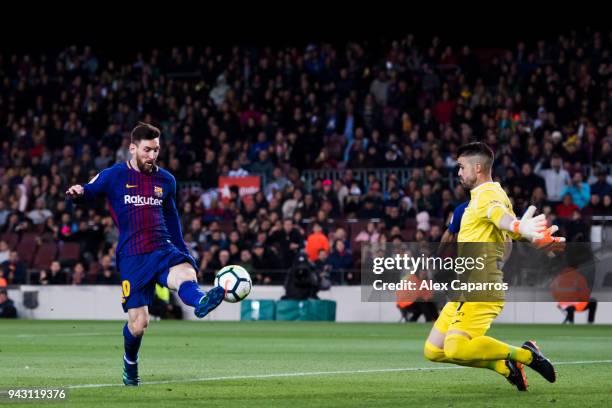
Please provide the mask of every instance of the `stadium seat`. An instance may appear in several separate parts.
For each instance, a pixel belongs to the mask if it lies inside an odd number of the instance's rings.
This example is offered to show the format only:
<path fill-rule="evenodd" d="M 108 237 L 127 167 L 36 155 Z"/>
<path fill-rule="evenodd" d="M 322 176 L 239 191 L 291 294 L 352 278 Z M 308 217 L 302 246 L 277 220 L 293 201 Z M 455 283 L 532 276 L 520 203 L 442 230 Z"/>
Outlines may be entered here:
<path fill-rule="evenodd" d="M 32 264 L 32 267 L 38 269 L 43 269 L 48 267 L 55 258 L 57 253 L 57 245 L 53 242 L 46 242 L 41 244 L 37 251 Z"/>
<path fill-rule="evenodd" d="M 406 229 L 401 231 L 402 239 L 406 242 L 410 242 L 415 240 L 416 234 L 416 229 Z"/>
<path fill-rule="evenodd" d="M 3 240 L 6 242 L 10 250 L 14 250 L 16 247 L 19 241 L 19 235 L 16 233 L 4 233 L 1 238 Z"/>
<path fill-rule="evenodd" d="M 37 233 L 24 233 L 21 238 L 15 250 L 17 251 L 20 260 L 28 267 L 30 267 L 33 260 L 36 252 L 38 235 Z"/>
<path fill-rule="evenodd" d="M 77 261 L 80 256 L 80 246 L 78 243 L 70 242 L 63 242 L 60 246 L 58 258 L 60 262 L 73 261 Z"/>

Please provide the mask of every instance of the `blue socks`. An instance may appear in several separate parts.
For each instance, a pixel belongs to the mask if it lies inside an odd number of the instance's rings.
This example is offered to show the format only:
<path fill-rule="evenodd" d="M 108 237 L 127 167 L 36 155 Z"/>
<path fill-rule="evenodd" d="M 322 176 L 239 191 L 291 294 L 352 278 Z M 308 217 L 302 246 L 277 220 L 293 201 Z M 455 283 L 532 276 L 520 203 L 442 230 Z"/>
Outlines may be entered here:
<path fill-rule="evenodd" d="M 123 329 L 125 356 L 124 358 L 128 364 L 135 364 L 138 359 L 138 352 L 142 341 L 142 337 L 136 337 L 130 332 L 128 328 L 128 324 L 126 323 Z"/>
<path fill-rule="evenodd" d="M 179 296 L 186 305 L 194 307 L 198 305 L 200 300 L 206 295 L 199 287 L 196 281 L 186 281 L 181 284 L 178 291 Z M 138 352 L 141 345 L 142 337 L 136 337 L 129 331 L 127 322 L 123 327 L 124 345 L 125 353 L 124 360 L 129 364 L 135 364 L 138 360 Z"/>
<path fill-rule="evenodd" d="M 178 294 L 180 298 L 185 304 L 189 306 L 196 307 L 201 299 L 206 295 L 198 286 L 197 282 L 193 281 L 184 281 L 180 286 L 178 290 Z"/>

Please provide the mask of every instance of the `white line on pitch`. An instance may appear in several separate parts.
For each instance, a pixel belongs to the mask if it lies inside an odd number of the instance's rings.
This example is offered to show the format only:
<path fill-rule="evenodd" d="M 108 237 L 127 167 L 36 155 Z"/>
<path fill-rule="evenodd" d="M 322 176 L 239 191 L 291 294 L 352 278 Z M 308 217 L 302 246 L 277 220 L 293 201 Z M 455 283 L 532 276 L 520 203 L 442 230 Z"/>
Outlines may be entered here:
<path fill-rule="evenodd" d="M 69 337 L 76 336 L 74 337 L 85 336 L 100 336 L 106 335 L 111 336 L 116 334 L 105 332 L 107 333 L 84 332 L 76 332 L 74 333 L 64 333 L 60 334 L 60 333 L 45 334 L 39 333 L 41 334 L 24 334 L 8 335 L 0 334 L 0 337 L 7 338 L 7 337 L 12 338 L 21 338 L 52 337 Z"/>
<path fill-rule="evenodd" d="M 208 377 L 154 381 L 142 382 L 141 385 L 154 385 L 178 383 L 238 380 L 277 378 L 335 375 L 370 373 L 401 372 L 437 370 L 443 370 L 462 369 L 468 367 L 456 366 L 443 366 L 441 367 L 419 367 L 397 368 L 368 369 L 358 370 L 334 371 L 303 372 L 289 373 L 279 373 L 229 376 Z M 97 388 L 123 386 L 123 384 L 114 383 L 110 384 L 90 384 L 70 385 L 65 387 L 70 389 Z M 601 364 L 605 364 L 612 363 L 612 360 L 592 360 L 588 361 L 577 361 L 555 362 L 555 365 Z"/>

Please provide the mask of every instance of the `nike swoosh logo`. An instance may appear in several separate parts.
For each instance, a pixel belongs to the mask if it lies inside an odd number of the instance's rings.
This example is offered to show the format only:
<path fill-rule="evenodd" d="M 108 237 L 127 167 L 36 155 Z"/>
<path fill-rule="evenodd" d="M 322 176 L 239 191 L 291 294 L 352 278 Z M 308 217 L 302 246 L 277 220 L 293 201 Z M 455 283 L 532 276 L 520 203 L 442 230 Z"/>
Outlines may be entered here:
<path fill-rule="evenodd" d="M 134 185 L 126 184 L 125 187 L 129 189 L 132 188 L 138 187 L 138 185 Z"/>

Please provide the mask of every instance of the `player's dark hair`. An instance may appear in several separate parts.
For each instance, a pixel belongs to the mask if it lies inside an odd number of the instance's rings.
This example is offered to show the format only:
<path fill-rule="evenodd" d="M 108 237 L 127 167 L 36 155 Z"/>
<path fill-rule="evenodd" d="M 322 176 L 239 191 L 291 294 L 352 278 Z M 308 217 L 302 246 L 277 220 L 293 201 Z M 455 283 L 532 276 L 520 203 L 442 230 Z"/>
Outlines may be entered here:
<path fill-rule="evenodd" d="M 131 143 L 138 144 L 142 140 L 152 140 L 160 137 L 161 132 L 158 128 L 150 124 L 142 122 L 138 122 L 138 125 L 132 130 L 131 135 Z"/>
<path fill-rule="evenodd" d="M 484 143 L 480 142 L 473 142 L 464 145 L 459 148 L 457 152 L 457 157 L 466 157 L 479 156 L 485 159 L 483 164 L 486 169 L 491 170 L 494 159 L 494 154 L 492 150 L 489 146 Z"/>

